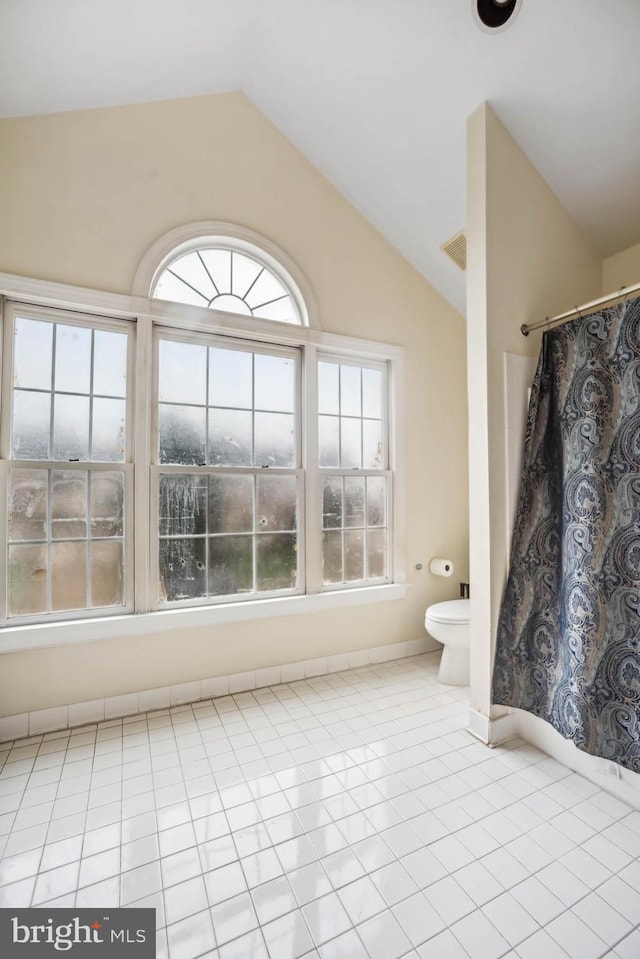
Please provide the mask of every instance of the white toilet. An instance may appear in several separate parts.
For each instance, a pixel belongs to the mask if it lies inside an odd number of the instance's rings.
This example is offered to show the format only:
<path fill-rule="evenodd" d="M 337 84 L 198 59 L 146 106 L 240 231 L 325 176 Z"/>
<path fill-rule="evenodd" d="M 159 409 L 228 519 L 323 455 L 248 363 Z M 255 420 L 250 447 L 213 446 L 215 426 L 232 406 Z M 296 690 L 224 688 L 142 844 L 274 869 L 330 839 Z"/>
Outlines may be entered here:
<path fill-rule="evenodd" d="M 449 685 L 468 685 L 469 681 L 470 619 L 470 599 L 458 599 L 435 604 L 427 608 L 425 616 L 425 628 L 430 635 L 444 645 L 438 677 L 441 683 Z"/>

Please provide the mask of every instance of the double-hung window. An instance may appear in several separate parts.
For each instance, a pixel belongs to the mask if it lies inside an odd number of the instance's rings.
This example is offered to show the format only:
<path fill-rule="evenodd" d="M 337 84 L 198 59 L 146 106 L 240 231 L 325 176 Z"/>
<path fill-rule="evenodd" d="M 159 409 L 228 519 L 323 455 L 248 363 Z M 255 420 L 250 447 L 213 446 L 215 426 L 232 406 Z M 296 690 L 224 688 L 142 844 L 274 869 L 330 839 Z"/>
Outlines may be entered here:
<path fill-rule="evenodd" d="M 83 290 L 65 301 L 69 288 L 52 289 L 51 305 L 28 306 L 8 296 L 3 309 L 2 406 L 0 421 L 0 493 L 7 505 L 0 552 L 0 624 L 5 627 L 150 613 L 194 607 L 230 610 L 261 601 L 334 594 L 398 582 L 398 489 L 391 409 L 396 401 L 400 350 L 308 329 L 299 289 L 237 246 L 228 250 L 191 250 L 174 255 L 157 274 L 143 315 L 135 311 L 141 301 L 97 293 L 82 300 Z M 86 301 L 100 303 L 100 315 L 90 312 Z M 184 304 L 175 302 L 184 287 Z"/>

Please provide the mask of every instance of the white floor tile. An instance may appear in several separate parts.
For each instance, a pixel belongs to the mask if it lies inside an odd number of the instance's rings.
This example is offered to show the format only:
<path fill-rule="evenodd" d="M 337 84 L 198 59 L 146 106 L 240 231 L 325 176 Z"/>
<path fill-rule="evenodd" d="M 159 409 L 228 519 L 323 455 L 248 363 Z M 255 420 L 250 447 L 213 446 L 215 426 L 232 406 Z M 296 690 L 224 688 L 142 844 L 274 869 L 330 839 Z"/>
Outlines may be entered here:
<path fill-rule="evenodd" d="M 546 927 L 547 931 L 565 951 L 571 959 L 599 959 L 607 954 L 608 946 L 584 923 L 572 912 L 565 912 Z"/>
<path fill-rule="evenodd" d="M 270 959 L 298 959 L 310 951 L 313 947 L 313 942 L 301 912 L 295 911 L 263 926 L 263 932 L 269 953 Z"/>
<path fill-rule="evenodd" d="M 302 907 L 302 913 L 316 945 L 320 945 L 338 936 L 350 928 L 351 922 L 336 893 L 330 894 L 315 900 Z"/>
<path fill-rule="evenodd" d="M 359 925 L 356 930 L 366 949 L 372 959 L 399 959 L 411 950 L 411 942 L 394 916 L 390 911 L 386 911 Z"/>
<path fill-rule="evenodd" d="M 509 951 L 509 944 L 494 926 L 479 909 L 453 924 L 451 931 L 473 959 L 498 959 Z"/>
<path fill-rule="evenodd" d="M 538 924 L 535 920 L 520 904 L 511 893 L 507 892 L 483 906 L 482 911 L 504 937 L 511 946 L 515 946 L 538 930 Z"/>

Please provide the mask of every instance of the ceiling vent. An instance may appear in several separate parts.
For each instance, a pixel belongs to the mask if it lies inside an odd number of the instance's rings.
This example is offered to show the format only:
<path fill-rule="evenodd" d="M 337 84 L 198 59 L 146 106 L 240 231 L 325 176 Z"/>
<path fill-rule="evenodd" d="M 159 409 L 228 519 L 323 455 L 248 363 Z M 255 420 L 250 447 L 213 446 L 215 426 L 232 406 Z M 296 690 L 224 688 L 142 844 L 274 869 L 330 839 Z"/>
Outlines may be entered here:
<path fill-rule="evenodd" d="M 441 248 L 448 257 L 462 270 L 466 270 L 466 238 L 465 231 L 461 230 L 455 235 L 443 244 Z"/>

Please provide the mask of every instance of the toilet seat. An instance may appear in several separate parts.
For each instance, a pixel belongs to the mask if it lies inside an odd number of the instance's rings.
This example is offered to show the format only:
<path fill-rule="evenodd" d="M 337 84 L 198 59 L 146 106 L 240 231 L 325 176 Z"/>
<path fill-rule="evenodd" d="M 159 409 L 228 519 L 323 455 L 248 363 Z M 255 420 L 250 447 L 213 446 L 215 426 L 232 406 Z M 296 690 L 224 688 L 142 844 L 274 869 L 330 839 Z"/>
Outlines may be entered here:
<path fill-rule="evenodd" d="M 446 624 L 468 624 L 470 620 L 470 600 L 464 599 L 441 602 L 429 607 L 426 614 L 431 621 Z"/>

